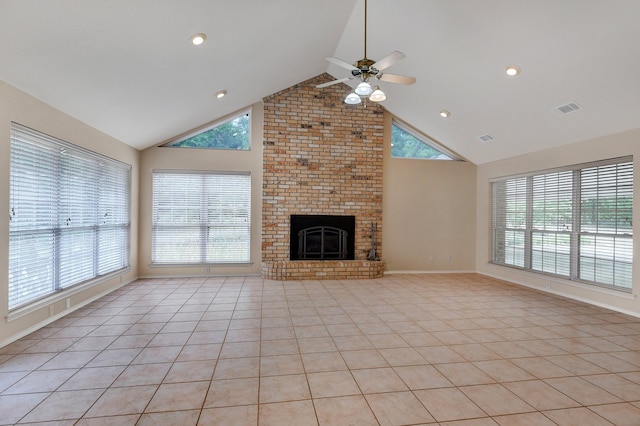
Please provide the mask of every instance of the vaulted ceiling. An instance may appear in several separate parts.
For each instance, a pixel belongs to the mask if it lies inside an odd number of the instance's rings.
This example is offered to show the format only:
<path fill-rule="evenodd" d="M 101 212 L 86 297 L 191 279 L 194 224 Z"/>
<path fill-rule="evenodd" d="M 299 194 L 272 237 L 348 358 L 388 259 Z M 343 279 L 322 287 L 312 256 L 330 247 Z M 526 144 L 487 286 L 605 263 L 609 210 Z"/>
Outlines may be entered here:
<path fill-rule="evenodd" d="M 337 78 L 349 76 L 349 71 L 328 63 L 324 58 L 334 56 L 351 63 L 363 57 L 365 0 L 0 0 L 0 79 L 138 149 L 149 147 L 250 105 L 268 95 L 327 71 Z M 640 56 L 636 50 L 640 34 L 640 1 L 632 0 L 368 0 L 367 56 L 375 61 L 398 49 L 408 56 L 385 71 L 418 78 L 413 86 L 381 83 L 388 97 L 384 104 L 387 110 L 468 160 L 478 164 L 640 127 Z M 555 115 L 551 109 L 574 101 L 583 109 L 563 116 Z M 208 40 L 198 48 L 189 43 L 190 35 L 205 32 Z M 505 67 L 516 64 L 522 71 L 517 77 L 507 77 Z M 217 100 L 213 93 L 226 89 L 228 96 Z M 438 115 L 444 108 L 452 114 L 446 120 Z M 478 137 L 489 134 L 493 139 L 483 143 Z"/>

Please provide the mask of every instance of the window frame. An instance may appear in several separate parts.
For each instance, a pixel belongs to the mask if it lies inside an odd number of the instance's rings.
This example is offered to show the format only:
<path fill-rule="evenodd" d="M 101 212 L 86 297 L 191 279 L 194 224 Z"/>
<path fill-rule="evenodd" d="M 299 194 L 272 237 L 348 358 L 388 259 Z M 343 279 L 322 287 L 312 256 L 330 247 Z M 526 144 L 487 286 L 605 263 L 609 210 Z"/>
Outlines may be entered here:
<path fill-rule="evenodd" d="M 390 143 L 391 147 L 390 152 L 391 159 L 410 160 L 444 161 L 464 161 L 462 158 L 428 136 L 395 117 L 392 117 L 391 122 Z M 398 157 L 393 155 L 393 146 L 394 142 L 393 137 L 393 128 L 394 126 L 407 133 L 422 143 L 450 158 L 432 158 L 410 157 Z"/>
<path fill-rule="evenodd" d="M 172 170 L 152 170 L 152 214 L 151 261 L 150 266 L 213 266 L 246 265 L 251 264 L 251 231 L 252 227 L 251 218 L 251 172 Z M 212 214 L 220 218 L 231 217 L 218 210 L 216 215 L 215 205 L 209 203 L 209 197 L 214 198 L 215 194 L 207 192 L 207 180 L 226 177 L 239 177 L 239 183 L 245 184 L 244 192 L 240 194 L 243 210 L 240 211 L 240 219 L 244 218 L 244 225 L 237 223 L 232 223 L 225 226 L 211 220 Z M 245 257 L 234 260 L 224 260 L 218 261 L 209 257 L 208 250 L 212 250 L 212 243 L 218 234 L 212 234 L 211 229 L 225 230 L 234 228 L 243 228 L 246 243 L 242 249 Z M 170 237 L 171 231 L 188 230 L 195 231 L 191 239 L 198 239 L 197 253 L 198 259 L 194 261 L 184 261 L 175 257 L 171 259 L 163 259 L 163 255 L 157 251 L 162 250 L 180 243 L 186 243 L 189 239 Z M 199 188 L 190 187 L 194 190 L 191 194 L 186 194 L 180 206 L 173 207 L 166 204 L 166 200 L 175 200 L 170 189 L 162 193 L 157 192 L 162 179 L 171 178 L 190 180 L 198 184 Z M 161 215 L 175 217 L 182 216 L 183 222 L 161 220 Z M 235 218 L 238 213 L 234 210 L 231 216 Z M 172 241 L 162 242 L 163 238 L 168 238 Z M 184 249 L 184 256 L 189 256 Z M 197 215 L 197 221 L 192 220 Z"/>
<path fill-rule="evenodd" d="M 564 167 L 490 179 L 491 215 L 491 253 L 490 263 L 557 277 L 629 293 L 633 291 L 632 271 L 633 265 L 633 230 L 631 218 L 633 207 L 633 156 L 626 156 Z M 614 226 L 607 225 L 599 212 L 608 213 L 599 206 L 614 202 L 613 214 Z M 591 219 L 585 218 L 585 201 L 595 204 L 597 212 Z M 536 237 L 544 239 L 545 235 L 552 241 L 551 245 L 536 244 Z M 588 277 L 586 265 L 590 260 L 593 264 L 592 277 Z M 556 269 L 544 267 L 545 258 L 555 265 Z M 622 223 L 619 215 L 626 214 L 627 224 Z M 597 253 L 606 253 L 610 258 L 601 258 Z M 581 244 L 590 239 L 589 247 Z M 562 270 L 557 270 L 559 257 Z M 606 192 L 600 181 L 608 185 Z M 617 206 L 625 203 L 629 206 L 625 208 Z M 607 240 L 611 247 L 607 253 Z M 586 196 L 587 184 L 591 185 Z M 547 250 L 550 245 L 554 250 Z"/>
<path fill-rule="evenodd" d="M 222 118 L 215 120 L 189 132 L 181 135 L 159 146 L 165 148 L 197 149 L 206 149 L 235 152 L 247 152 L 252 150 L 252 135 L 251 126 L 252 120 L 251 107 L 239 111 L 237 111 Z M 249 145 L 247 149 L 238 149 L 214 147 L 204 146 L 200 147 L 190 146 L 178 146 L 176 145 L 186 140 L 219 127 L 244 116 L 247 116 L 249 121 L 247 138 L 248 138 Z"/>
<path fill-rule="evenodd" d="M 132 166 L 11 121 L 10 188 L 9 284 L 7 304 L 11 318 L 18 316 L 130 270 L 131 208 L 131 174 Z M 41 257 L 29 248 L 31 244 L 40 248 Z M 78 252 L 87 254 L 78 262 Z M 40 276 L 46 267 L 46 277 Z M 36 286 L 33 282 L 35 278 L 40 283 Z M 27 290 L 30 295 L 19 295 Z"/>

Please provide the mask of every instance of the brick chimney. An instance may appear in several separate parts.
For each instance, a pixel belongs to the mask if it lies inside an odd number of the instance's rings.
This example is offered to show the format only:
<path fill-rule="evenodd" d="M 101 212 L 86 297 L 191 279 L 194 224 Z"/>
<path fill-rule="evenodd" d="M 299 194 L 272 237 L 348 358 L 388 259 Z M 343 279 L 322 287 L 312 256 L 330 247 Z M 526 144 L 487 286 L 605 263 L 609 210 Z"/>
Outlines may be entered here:
<path fill-rule="evenodd" d="M 377 228 L 376 243 L 377 256 L 381 256 L 382 214 L 384 109 L 381 105 L 367 101 L 355 106 L 344 104 L 343 99 L 351 89 L 346 84 L 337 84 L 320 90 L 314 86 L 334 79 L 326 73 L 264 98 L 263 196 L 262 225 L 262 271 L 265 278 L 280 280 L 370 278 L 383 276 L 383 262 L 367 260 L 372 248 L 371 229 L 372 224 Z M 356 220 L 354 251 L 356 260 L 334 261 L 290 260 L 290 215 L 354 215 Z"/>

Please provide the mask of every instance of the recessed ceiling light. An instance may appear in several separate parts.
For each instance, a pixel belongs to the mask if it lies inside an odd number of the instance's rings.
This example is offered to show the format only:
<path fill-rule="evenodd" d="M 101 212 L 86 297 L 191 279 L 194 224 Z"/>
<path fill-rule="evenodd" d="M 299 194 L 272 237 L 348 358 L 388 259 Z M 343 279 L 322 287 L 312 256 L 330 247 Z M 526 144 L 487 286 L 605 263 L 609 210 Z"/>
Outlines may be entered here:
<path fill-rule="evenodd" d="M 220 99 L 224 97 L 227 93 L 227 91 L 226 90 L 222 90 L 215 93 L 216 98 Z"/>
<path fill-rule="evenodd" d="M 509 76 L 516 76 L 520 73 L 520 69 L 519 67 L 514 65 L 511 65 L 507 67 L 505 73 Z"/>
<path fill-rule="evenodd" d="M 439 111 L 441 112 L 439 113 L 441 117 L 446 118 L 447 118 L 451 115 L 449 111 L 445 110 L 441 110 L 443 111 Z"/>
<path fill-rule="evenodd" d="M 200 34 L 196 34 L 190 37 L 190 40 L 192 44 L 197 46 L 202 44 L 204 43 L 206 39 L 206 35 L 202 33 L 198 33 Z"/>

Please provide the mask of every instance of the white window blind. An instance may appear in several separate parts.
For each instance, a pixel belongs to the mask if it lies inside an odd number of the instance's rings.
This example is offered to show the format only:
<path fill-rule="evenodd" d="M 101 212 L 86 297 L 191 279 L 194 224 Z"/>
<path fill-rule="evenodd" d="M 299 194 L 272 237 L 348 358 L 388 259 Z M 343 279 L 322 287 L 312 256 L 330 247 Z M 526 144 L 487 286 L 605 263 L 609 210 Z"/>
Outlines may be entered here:
<path fill-rule="evenodd" d="M 250 216 L 251 178 L 249 174 L 237 174 L 205 172 L 154 171 L 153 176 L 153 209 L 152 264 L 193 264 L 246 263 L 250 262 Z"/>
<path fill-rule="evenodd" d="M 131 167 L 127 165 L 17 124 L 11 124 L 10 193 L 9 299 L 9 310 L 18 307 L 60 290 L 127 268 L 129 264 L 130 203 Z"/>
<path fill-rule="evenodd" d="M 494 206 L 493 225 L 494 235 L 493 258 L 496 263 L 525 267 L 525 232 L 527 220 L 526 216 L 527 194 L 527 180 L 523 178 L 500 181 L 493 184 L 493 202 Z"/>
<path fill-rule="evenodd" d="M 531 198 L 531 210 L 532 214 L 530 263 L 531 269 L 569 277 L 570 273 L 570 253 L 573 210 L 573 171 L 565 171 L 532 176 Z"/>
<path fill-rule="evenodd" d="M 579 239 L 579 275 L 582 279 L 631 289 L 633 244 L 632 215 L 633 193 L 633 166 L 631 162 L 619 164 L 600 165 L 583 169 L 580 175 L 580 211 L 581 225 Z"/>
<path fill-rule="evenodd" d="M 633 193 L 633 163 L 630 157 L 568 167 L 559 170 L 501 179 L 492 182 L 492 237 L 493 243 L 492 262 L 627 290 L 631 289 L 632 281 L 631 277 L 633 246 L 632 215 Z"/>

